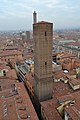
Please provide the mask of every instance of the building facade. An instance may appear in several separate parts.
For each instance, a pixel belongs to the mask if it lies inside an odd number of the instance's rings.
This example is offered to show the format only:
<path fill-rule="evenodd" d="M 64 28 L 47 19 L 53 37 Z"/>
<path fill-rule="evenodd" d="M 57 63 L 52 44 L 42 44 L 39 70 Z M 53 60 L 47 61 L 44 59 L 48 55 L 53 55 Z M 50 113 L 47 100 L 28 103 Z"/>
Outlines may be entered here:
<path fill-rule="evenodd" d="M 42 101 L 52 98 L 50 97 L 52 97 L 52 93 L 53 87 L 52 88 L 53 83 L 52 74 L 52 45 L 53 29 L 53 24 L 51 23 L 42 21 L 42 22 L 37 23 L 33 25 L 33 29 L 34 45 L 34 80 L 35 78 L 34 83 L 34 89 L 35 93 L 41 102 Z"/>

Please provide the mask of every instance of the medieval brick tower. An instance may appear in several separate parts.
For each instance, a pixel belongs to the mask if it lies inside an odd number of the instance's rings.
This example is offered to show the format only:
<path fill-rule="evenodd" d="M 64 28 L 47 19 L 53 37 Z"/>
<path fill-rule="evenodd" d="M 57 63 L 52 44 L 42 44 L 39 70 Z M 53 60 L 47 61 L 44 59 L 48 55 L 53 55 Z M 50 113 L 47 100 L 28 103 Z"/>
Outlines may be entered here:
<path fill-rule="evenodd" d="M 51 23 L 42 21 L 42 22 L 37 23 L 33 24 L 33 29 L 34 45 L 34 65 L 35 63 L 34 68 L 34 87 L 35 93 L 41 102 L 42 101 L 43 101 L 51 98 L 52 96 L 53 85 L 52 72 L 52 45 L 53 29 L 53 24 Z"/>
<path fill-rule="evenodd" d="M 33 17 L 33 23 L 36 23 L 37 21 L 37 14 L 34 10 Z"/>

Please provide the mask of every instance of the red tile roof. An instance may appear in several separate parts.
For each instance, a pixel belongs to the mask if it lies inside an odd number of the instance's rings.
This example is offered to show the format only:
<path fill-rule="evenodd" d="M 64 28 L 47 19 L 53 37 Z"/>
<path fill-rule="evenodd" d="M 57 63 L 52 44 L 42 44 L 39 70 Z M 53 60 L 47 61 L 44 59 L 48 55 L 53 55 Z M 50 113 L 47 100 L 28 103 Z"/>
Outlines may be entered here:
<path fill-rule="evenodd" d="M 32 120 L 38 120 L 38 118 L 34 108 L 27 92 L 25 88 L 23 83 L 19 83 L 15 81 L 10 80 L 5 78 L 6 79 L 1 78 L 0 81 L 1 88 L 3 84 L 3 87 L 6 86 L 5 91 L 3 88 L 1 92 L 0 90 L 0 119 L 3 120 L 3 119 L 6 120 L 16 120 L 20 119 L 23 120 L 23 119 L 27 120 L 29 116 L 29 119 Z M 14 82 L 15 86 L 15 88 L 12 92 L 12 89 L 11 84 L 12 86 Z M 17 93 L 18 94 L 13 94 L 14 92 L 15 90 Z M 7 94 L 7 99 L 6 97 Z"/>
<path fill-rule="evenodd" d="M 57 109 L 57 101 L 56 103 L 54 99 L 56 98 L 53 98 L 53 99 L 42 102 L 41 103 L 42 108 L 44 113 L 46 116 L 48 120 L 62 120 L 62 118 L 58 112 Z"/>
<path fill-rule="evenodd" d="M 80 42 L 71 42 L 66 44 L 69 44 L 67 45 L 79 46 L 80 48 Z"/>
<path fill-rule="evenodd" d="M 19 51 L 15 50 L 4 50 L 6 51 L 1 51 L 0 54 L 1 58 L 3 56 L 7 56 L 18 55 L 23 54 Z"/>
<path fill-rule="evenodd" d="M 80 120 L 80 90 L 77 91 L 71 94 L 74 98 L 75 99 L 75 103 L 73 105 L 69 105 L 65 108 L 65 112 L 66 110 L 72 119 L 73 120 Z"/>
<path fill-rule="evenodd" d="M 80 120 L 80 113 L 77 111 L 76 107 L 72 106 L 68 106 L 70 107 L 66 107 L 65 110 L 70 116 L 72 119 L 73 120 Z"/>
<path fill-rule="evenodd" d="M 73 91 L 74 90 L 70 89 L 69 85 L 64 83 L 60 81 L 61 82 L 57 82 L 55 83 L 54 81 L 53 86 L 53 96 L 55 96 L 57 98 L 64 95 L 72 93 Z"/>
<path fill-rule="evenodd" d="M 10 70 L 10 67 L 5 65 L 4 63 L 4 65 L 0 65 L 0 70 L 1 70 L 5 69 Z"/>
<path fill-rule="evenodd" d="M 68 83 L 71 83 L 73 85 L 80 85 L 80 79 L 72 79 L 68 81 L 70 82 Z"/>
<path fill-rule="evenodd" d="M 13 77 L 13 79 L 17 79 L 17 77 L 15 69 L 12 69 L 8 71 L 6 75 L 8 77 L 12 79 Z"/>

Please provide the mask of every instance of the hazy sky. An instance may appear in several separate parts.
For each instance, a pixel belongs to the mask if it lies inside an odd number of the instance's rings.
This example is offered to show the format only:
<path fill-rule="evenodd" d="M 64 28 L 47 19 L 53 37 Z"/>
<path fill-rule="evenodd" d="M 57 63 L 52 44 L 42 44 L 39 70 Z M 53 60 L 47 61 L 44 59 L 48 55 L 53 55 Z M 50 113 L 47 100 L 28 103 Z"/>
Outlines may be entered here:
<path fill-rule="evenodd" d="M 34 10 L 38 13 L 38 21 L 44 20 L 49 21 L 54 23 L 54 28 L 75 28 L 80 27 L 80 0 L 0 0 L 0 30 L 19 30 L 21 29 L 30 30 L 32 29 L 32 25 L 33 21 L 32 18 L 32 14 Z"/>

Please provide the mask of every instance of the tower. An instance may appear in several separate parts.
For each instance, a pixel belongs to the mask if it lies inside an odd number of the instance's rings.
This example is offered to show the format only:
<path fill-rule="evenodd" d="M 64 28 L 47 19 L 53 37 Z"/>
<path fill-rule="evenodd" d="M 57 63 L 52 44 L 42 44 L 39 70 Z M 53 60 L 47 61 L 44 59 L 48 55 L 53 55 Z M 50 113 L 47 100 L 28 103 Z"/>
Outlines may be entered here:
<path fill-rule="evenodd" d="M 30 31 L 26 31 L 26 39 L 29 40 L 30 40 Z"/>
<path fill-rule="evenodd" d="M 37 23 L 33 24 L 33 29 L 34 45 L 34 89 L 35 93 L 41 102 L 42 101 L 43 101 L 51 98 L 52 96 L 53 85 L 52 72 L 52 45 L 53 29 L 53 24 L 51 23 L 42 21 L 42 22 Z"/>
<path fill-rule="evenodd" d="M 33 17 L 33 24 L 37 22 L 37 14 L 34 10 Z"/>

